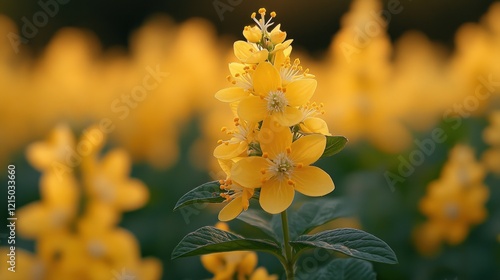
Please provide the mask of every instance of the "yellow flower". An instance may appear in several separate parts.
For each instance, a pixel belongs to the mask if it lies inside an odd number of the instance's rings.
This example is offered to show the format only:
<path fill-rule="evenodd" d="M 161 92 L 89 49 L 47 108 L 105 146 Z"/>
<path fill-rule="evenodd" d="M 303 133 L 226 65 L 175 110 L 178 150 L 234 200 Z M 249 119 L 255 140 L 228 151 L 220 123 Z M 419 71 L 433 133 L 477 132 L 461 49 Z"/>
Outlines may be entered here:
<path fill-rule="evenodd" d="M 95 200 L 113 206 L 116 210 L 123 211 L 129 211 L 137 209 L 141 207 L 147 202 L 149 195 L 147 188 L 141 181 L 129 177 L 131 163 L 130 159 L 124 150 L 116 149 L 109 152 L 99 161 L 95 158 L 88 158 L 84 163 L 83 173 L 86 189 L 90 197 Z"/>
<path fill-rule="evenodd" d="M 218 218 L 221 221 L 229 221 L 237 217 L 243 210 L 247 210 L 249 206 L 249 201 L 254 193 L 254 188 L 246 188 L 232 181 L 230 172 L 233 165 L 233 160 L 219 160 L 219 164 L 227 176 L 225 180 L 220 180 L 221 186 L 219 187 L 227 192 L 221 194 L 221 196 L 225 198 L 228 203 L 219 213 Z"/>
<path fill-rule="evenodd" d="M 252 64 L 256 64 L 264 61 L 268 58 L 269 52 L 267 49 L 260 49 L 257 45 L 243 41 L 236 41 L 233 46 L 235 56 L 243 63 Z"/>
<path fill-rule="evenodd" d="M 306 104 L 314 93 L 317 83 L 314 79 L 303 79 L 294 81 L 283 88 L 281 76 L 278 71 L 269 62 L 263 62 L 258 65 L 253 75 L 253 87 L 255 92 L 255 96 L 251 96 L 241 100 L 238 106 L 238 114 L 241 118 L 250 122 L 258 122 L 264 120 L 267 116 L 271 116 L 275 120 L 283 126 L 292 126 L 298 123 L 302 120 L 302 112 L 296 107 Z"/>
<path fill-rule="evenodd" d="M 219 140 L 219 145 L 215 149 L 213 153 L 214 156 L 219 159 L 230 159 L 234 158 L 238 156 L 248 156 L 253 150 L 249 150 L 249 146 L 255 139 L 255 132 L 257 128 L 255 123 L 248 124 L 246 121 L 240 122 L 239 118 L 235 118 L 234 120 L 236 128 L 235 130 L 228 130 L 224 127 L 222 130 L 228 134 L 232 136 L 230 140 Z"/>
<path fill-rule="evenodd" d="M 37 238 L 44 235 L 66 230 L 76 216 L 80 197 L 77 182 L 71 175 L 65 176 L 59 176 L 52 172 L 48 172 L 43 174 L 40 180 L 40 185 L 41 201 L 33 202 L 19 209 L 18 214 L 19 218 L 17 223 L 18 229 L 20 234 L 28 238 Z"/>
<path fill-rule="evenodd" d="M 303 134 L 318 133 L 325 135 L 331 135 L 329 131 L 327 123 L 323 119 L 316 117 L 316 116 L 324 113 L 323 108 L 324 104 L 319 104 L 313 103 L 309 103 L 299 108 L 303 115 L 302 120 L 299 125 L 300 130 Z"/>
<path fill-rule="evenodd" d="M 483 132 L 483 138 L 485 142 L 491 146 L 491 148 L 485 151 L 482 159 L 485 164 L 492 173 L 500 174 L 500 111 L 493 111 L 490 116 L 490 125 Z"/>
<path fill-rule="evenodd" d="M 250 277 L 250 280 L 278 280 L 278 276 L 276 275 L 269 275 L 267 271 L 264 267 L 258 267 Z"/>
<path fill-rule="evenodd" d="M 251 43 L 258 43 L 262 38 L 262 32 L 259 27 L 255 26 L 251 27 L 252 26 L 245 26 L 243 33 L 244 37 Z"/>
<path fill-rule="evenodd" d="M 46 142 L 36 142 L 27 147 L 26 156 L 31 165 L 40 171 L 47 170 L 55 163 L 65 163 L 66 157 L 71 150 L 74 149 L 75 143 L 75 139 L 69 127 L 61 124 L 52 130 Z"/>
<path fill-rule="evenodd" d="M 281 31 L 280 26 L 281 28 L 281 24 L 278 24 L 270 33 L 270 39 L 273 44 L 276 44 L 283 43 L 286 37 L 286 32 Z"/>
<path fill-rule="evenodd" d="M 292 143 L 293 136 L 289 128 L 280 126 L 271 120 L 265 120 L 259 133 L 259 140 L 263 154 L 262 157 L 249 157 L 241 159 L 233 165 L 231 172 L 233 181 L 247 188 L 256 188 L 261 187 L 260 198 L 260 204 L 264 210 L 272 214 L 277 214 L 287 209 L 293 201 L 295 190 L 309 196 L 323 196 L 334 190 L 334 183 L 328 174 L 319 168 L 310 165 L 319 159 L 324 151 L 326 143 L 325 136 L 318 134 L 304 136 Z"/>
<path fill-rule="evenodd" d="M 451 245 L 456 245 L 462 242 L 466 237 L 471 226 L 479 224 L 485 220 L 487 215 L 485 204 L 488 198 L 489 192 L 488 188 L 483 184 L 485 174 L 482 168 L 475 160 L 473 150 L 466 146 L 456 146 L 451 152 L 450 157 L 443 170 L 441 177 L 430 184 L 426 195 L 420 202 L 419 207 L 421 212 L 428 217 L 428 221 L 423 225 L 419 227 L 415 230 L 415 239 L 418 249 L 424 254 L 429 255 L 435 253 L 439 248 L 441 241 L 444 241 Z"/>

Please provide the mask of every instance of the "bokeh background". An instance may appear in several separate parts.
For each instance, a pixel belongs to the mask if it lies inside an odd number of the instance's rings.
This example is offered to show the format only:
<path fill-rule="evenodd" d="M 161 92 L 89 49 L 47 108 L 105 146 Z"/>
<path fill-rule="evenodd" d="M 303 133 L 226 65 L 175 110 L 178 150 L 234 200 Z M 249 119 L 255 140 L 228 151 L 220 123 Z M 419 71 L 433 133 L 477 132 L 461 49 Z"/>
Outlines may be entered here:
<path fill-rule="evenodd" d="M 1 279 L 69 279 L 55 272 L 80 266 L 55 260 L 66 250 L 84 252 L 78 262 L 86 265 L 85 279 L 111 279 L 127 268 L 140 279 L 203 279 L 211 277 L 197 257 L 170 261 L 171 251 L 184 235 L 204 225 L 216 224 L 219 205 L 172 212 L 176 200 L 199 184 L 222 177 L 211 152 L 219 139 L 226 137 L 219 129 L 232 123 L 230 110 L 212 97 L 217 90 L 229 86 L 227 64 L 233 60 L 232 41 L 242 38 L 242 27 L 251 23 L 249 14 L 263 6 L 278 13 L 277 21 L 294 41 L 294 56 L 317 77 L 318 87 L 314 101 L 325 102 L 325 118 L 333 135 L 345 135 L 351 141 L 342 153 L 317 163 L 335 180 L 336 189 L 330 196 L 349 199 L 358 214 L 329 226 L 354 226 L 384 239 L 397 253 L 399 265 L 374 265 L 379 279 L 500 279 L 500 1 L 282 1 L 60 1 L 49 16 L 35 16 L 45 10 L 35 1 L 1 1 L 0 6 L 0 161 L 2 182 L 7 182 L 7 165 L 16 164 L 16 187 L 18 271 L 16 275 L 6 273 L 2 250 Z M 87 155 L 64 178 L 54 179 L 54 162 L 67 160 L 67 146 L 75 150 L 103 122 L 111 131 L 95 138 Z M 163 72 L 140 98 L 129 97 L 152 71 Z M 259 265 L 281 276 L 279 263 L 268 256 L 259 254 Z M 321 262 L 313 253 L 298 265 L 303 272 L 314 268 Z M 7 221 L 7 188 L 1 188 L 0 220 Z M 115 266 L 100 260 L 103 251 L 117 251 Z M 245 225 L 236 220 L 230 224 L 235 232 L 252 233 Z M 8 232 L 5 227 L 0 228 L 0 247 L 5 245 Z M 443 141 L 431 140 L 441 131 Z M 69 239 L 67 231 L 78 232 Z"/>

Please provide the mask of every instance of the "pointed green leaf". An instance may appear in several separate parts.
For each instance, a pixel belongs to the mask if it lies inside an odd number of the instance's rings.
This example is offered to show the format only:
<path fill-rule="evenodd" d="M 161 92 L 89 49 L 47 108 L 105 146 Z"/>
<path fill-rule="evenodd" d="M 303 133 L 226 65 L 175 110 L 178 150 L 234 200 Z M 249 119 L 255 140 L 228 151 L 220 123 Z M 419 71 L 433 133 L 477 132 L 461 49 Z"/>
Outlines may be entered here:
<path fill-rule="evenodd" d="M 327 198 L 318 198 L 306 202 L 295 212 L 290 212 L 288 220 L 290 236 L 291 240 L 295 240 L 299 236 L 307 233 L 317 227 L 325 224 L 338 218 L 351 216 L 354 214 L 354 210 L 345 199 L 334 199 L 326 197 Z M 272 226 L 275 232 L 280 233 L 282 232 L 281 227 L 281 217 L 277 215 L 272 218 Z M 281 234 L 279 234 L 279 238 L 282 238 Z"/>
<path fill-rule="evenodd" d="M 266 234 L 271 237 L 276 241 L 278 239 L 272 227 L 270 221 L 272 216 L 264 212 L 253 209 L 249 209 L 243 212 L 236 218 L 248 224 L 257 228 Z"/>
<path fill-rule="evenodd" d="M 217 181 L 211 181 L 213 182 L 208 182 L 197 187 L 193 189 L 180 198 L 174 208 L 174 211 L 182 207 L 193 204 L 202 203 L 220 203 L 224 201 L 224 197 L 223 199 L 220 195 L 221 191 L 220 187 L 220 183 Z"/>
<path fill-rule="evenodd" d="M 216 227 L 206 226 L 186 235 L 174 249 L 171 256 L 172 259 L 183 257 L 193 256 L 220 252 L 239 251 L 261 251 L 271 253 L 276 255 L 280 253 L 280 248 L 276 245 L 268 240 L 252 239 L 246 239 L 242 236 L 215 228 Z"/>
<path fill-rule="evenodd" d="M 298 251 L 309 248 L 324 248 L 324 249 L 337 251 L 345 254 L 349 256 L 370 261 L 392 264 L 398 263 L 397 258 L 393 250 L 382 240 L 366 232 L 356 229 L 345 228 L 339 229 L 325 231 L 312 235 L 303 235 L 298 237 L 295 241 L 291 241 L 290 244 Z"/>
<path fill-rule="evenodd" d="M 329 280 L 333 279 L 338 280 L 357 280 L 361 279 L 366 280 L 376 280 L 376 273 L 374 272 L 372 264 L 369 262 L 362 260 L 350 258 L 346 258 L 344 259 L 336 259 L 328 263 L 320 268 L 314 273 L 308 275 L 307 279 L 325 280 Z"/>
<path fill-rule="evenodd" d="M 341 151 L 345 146 L 348 141 L 348 139 L 343 136 L 325 136 L 327 137 L 326 142 L 326 146 L 324 151 L 321 157 L 329 157 Z"/>

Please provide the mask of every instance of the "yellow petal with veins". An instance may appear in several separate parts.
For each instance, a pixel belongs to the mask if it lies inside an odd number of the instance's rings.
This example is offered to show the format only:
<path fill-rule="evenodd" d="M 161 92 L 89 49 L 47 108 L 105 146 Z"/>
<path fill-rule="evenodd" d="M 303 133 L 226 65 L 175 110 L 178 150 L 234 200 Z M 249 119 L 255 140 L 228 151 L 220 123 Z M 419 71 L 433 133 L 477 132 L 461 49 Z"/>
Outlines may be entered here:
<path fill-rule="evenodd" d="M 324 151 L 326 144 L 326 137 L 320 134 L 314 134 L 312 135 L 307 135 L 300 138 L 293 143 L 292 142 L 291 148 L 292 150 L 290 156 L 291 160 L 295 163 L 301 163 L 305 166 L 309 165 L 315 162 L 320 158 Z"/>
<path fill-rule="evenodd" d="M 321 196 L 325 195 L 333 191 L 335 187 L 333 182 L 330 176 L 326 172 L 319 168 L 314 166 L 306 166 L 301 168 L 295 168 L 292 174 L 292 180 L 295 184 L 295 190 L 305 195 L 314 197 Z"/>
<path fill-rule="evenodd" d="M 295 192 L 293 186 L 289 185 L 286 180 L 279 180 L 275 178 L 271 178 L 271 179 L 263 184 L 261 189 L 259 201 L 262 208 L 267 212 L 271 214 L 277 214 L 282 212 L 288 208 L 291 204 L 293 200 Z"/>

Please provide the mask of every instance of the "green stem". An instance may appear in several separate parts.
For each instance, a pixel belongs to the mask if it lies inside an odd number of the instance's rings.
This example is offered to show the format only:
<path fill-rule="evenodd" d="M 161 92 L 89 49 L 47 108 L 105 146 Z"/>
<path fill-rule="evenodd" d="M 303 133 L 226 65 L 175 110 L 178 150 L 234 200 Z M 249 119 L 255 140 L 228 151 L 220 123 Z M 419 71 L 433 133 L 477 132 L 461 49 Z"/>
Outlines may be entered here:
<path fill-rule="evenodd" d="M 286 276 L 287 280 L 293 280 L 294 278 L 294 259 L 291 245 L 289 244 L 290 240 L 289 233 L 288 222 L 286 210 L 281 213 L 282 226 L 284 242 L 285 256 L 285 260 L 287 261 L 283 264 L 286 272 Z"/>

